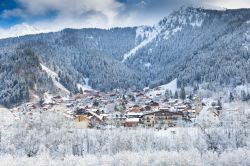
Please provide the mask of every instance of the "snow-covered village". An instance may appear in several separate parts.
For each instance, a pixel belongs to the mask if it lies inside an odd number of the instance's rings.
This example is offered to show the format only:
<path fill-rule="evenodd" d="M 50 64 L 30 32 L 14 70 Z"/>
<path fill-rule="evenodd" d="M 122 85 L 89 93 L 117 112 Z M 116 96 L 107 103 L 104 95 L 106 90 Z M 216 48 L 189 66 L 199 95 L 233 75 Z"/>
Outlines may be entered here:
<path fill-rule="evenodd" d="M 244 0 L 124 0 L 0 0 L 0 166 L 169 166 L 250 166 L 250 16 L 250 0 Z"/>
<path fill-rule="evenodd" d="M 195 125 L 196 116 L 198 116 L 203 107 L 209 110 L 214 120 L 218 119 L 220 111 L 222 111 L 222 106 L 221 101 L 214 101 L 210 103 L 202 102 L 201 98 L 197 95 L 190 94 L 186 94 L 185 88 L 177 90 L 177 80 L 175 80 L 170 83 L 153 89 L 146 88 L 142 91 L 137 90 L 124 92 L 125 91 L 117 89 L 107 93 L 103 92 L 100 92 L 83 87 L 85 90 L 81 89 L 81 93 L 74 95 L 62 96 L 45 93 L 43 98 L 37 101 L 25 103 L 18 107 L 14 107 L 11 112 L 15 118 L 19 118 L 20 114 L 27 114 L 31 116 L 37 116 L 35 112 L 46 111 L 56 112 L 62 115 L 64 118 L 74 122 L 76 128 L 101 128 L 99 129 L 122 127 L 150 127 L 158 129 L 166 129 L 172 127 L 183 127 Z M 58 86 L 60 89 L 62 86 Z"/>
<path fill-rule="evenodd" d="M 43 156 L 42 153 L 49 153 L 57 158 L 52 161 L 55 165 L 61 165 L 62 163 L 81 164 L 85 162 L 97 165 L 100 163 L 110 165 L 136 165 L 153 163 L 157 165 L 158 161 L 174 164 L 185 164 L 196 165 L 229 164 L 228 156 L 232 157 L 234 164 L 248 163 L 248 150 L 243 148 L 249 144 L 249 132 L 250 104 L 246 101 L 241 101 L 241 96 L 233 96 L 231 92 L 225 96 L 219 95 L 207 97 L 208 92 L 197 88 L 193 89 L 189 87 L 183 88 L 177 88 L 177 79 L 167 84 L 153 88 L 146 88 L 141 91 L 137 90 L 130 90 L 126 91 L 117 89 L 110 92 L 102 92 L 91 89 L 89 86 L 80 86 L 80 93 L 75 95 L 65 93 L 65 88 L 62 89 L 65 94 L 55 95 L 45 92 L 43 98 L 33 97 L 31 101 L 9 109 L 5 109 L 1 108 L 1 132 L 7 132 L 8 134 L 2 134 L 1 149 L 13 155 L 19 155 L 26 154 L 30 157 L 29 161 L 25 158 L 0 157 L 0 159 L 8 161 L 6 165 L 23 159 L 23 164 L 29 163 L 32 164 L 37 162 L 36 159 L 40 161 L 48 159 L 48 156 Z M 141 160 L 146 151 L 150 157 L 142 162 Z M 135 159 L 129 160 L 131 155 L 138 155 Z M 10 132 L 15 132 L 18 130 L 14 138 Z M 56 83 L 58 90 L 63 87 Z M 211 158 L 205 162 L 202 160 L 208 157 Z M 130 152 L 131 154 L 124 153 L 120 151 Z M 96 154 L 103 156 L 99 159 Z M 202 158 L 198 155 L 203 152 Z M 240 86 L 238 90 L 245 89 Z M 228 148 L 232 150 L 224 152 Z M 74 155 L 69 159 L 68 155 Z M 33 156 L 40 156 L 37 158 L 33 158 Z M 41 146 L 36 146 L 38 142 Z M 115 155 L 113 159 L 110 155 Z M 171 153 L 176 150 L 175 154 Z M 216 161 L 212 160 L 216 157 Z M 175 162 L 178 158 L 179 162 Z M 180 154 L 186 157 L 181 157 Z M 49 163 L 50 160 L 44 163 Z"/>

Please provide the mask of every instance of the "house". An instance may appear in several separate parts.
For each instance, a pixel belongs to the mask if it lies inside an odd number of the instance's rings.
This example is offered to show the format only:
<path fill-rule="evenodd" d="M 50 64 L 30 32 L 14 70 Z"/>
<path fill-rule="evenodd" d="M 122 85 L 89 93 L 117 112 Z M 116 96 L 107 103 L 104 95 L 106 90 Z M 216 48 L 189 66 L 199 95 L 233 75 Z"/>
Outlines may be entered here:
<path fill-rule="evenodd" d="M 95 126 L 103 125 L 104 123 L 104 117 L 99 115 L 92 111 L 89 111 L 89 114 L 92 116 L 89 116 L 90 122 L 90 124 L 92 127 Z"/>
<path fill-rule="evenodd" d="M 177 111 L 181 111 L 182 112 L 189 109 L 188 108 L 186 105 L 182 104 L 176 104 L 174 107 L 175 110 Z"/>
<path fill-rule="evenodd" d="M 200 97 L 196 96 L 195 99 L 195 109 L 197 116 L 199 114 L 203 107 Z"/>
<path fill-rule="evenodd" d="M 184 123 L 182 123 L 184 119 L 184 114 L 181 112 L 174 112 L 163 110 L 156 110 L 158 111 L 149 112 L 144 114 L 143 118 L 143 122 L 145 126 L 154 126 L 155 124 L 162 125 L 168 125 L 170 127 L 181 125 Z"/>
<path fill-rule="evenodd" d="M 159 103 L 152 101 L 148 104 L 152 109 L 158 109 L 160 105 L 159 104 Z"/>
<path fill-rule="evenodd" d="M 26 103 L 26 106 L 28 110 L 36 109 L 36 105 L 33 103 Z"/>
<path fill-rule="evenodd" d="M 140 118 L 138 119 L 142 118 L 143 114 L 144 113 L 138 112 L 128 112 L 126 115 L 127 118 Z"/>
<path fill-rule="evenodd" d="M 145 114 L 143 117 L 143 123 L 145 127 L 153 127 L 155 124 L 155 114 Z"/>
<path fill-rule="evenodd" d="M 72 103 L 67 103 L 66 106 L 67 108 L 74 107 L 74 104 Z"/>
<path fill-rule="evenodd" d="M 74 111 L 76 115 L 86 115 L 90 116 L 91 114 L 88 113 L 90 112 L 86 109 L 82 107 L 81 107 L 79 108 L 78 108 Z"/>
<path fill-rule="evenodd" d="M 51 99 L 55 102 L 58 103 L 62 103 L 63 101 L 62 97 L 59 95 L 55 96 Z"/>
<path fill-rule="evenodd" d="M 189 117 L 192 118 L 196 118 L 196 111 L 194 109 L 191 109 L 187 110 L 188 114 Z"/>
<path fill-rule="evenodd" d="M 75 126 L 78 128 L 88 128 L 90 123 L 89 117 L 88 117 L 85 115 L 80 115 L 76 117 L 75 120 Z"/>
<path fill-rule="evenodd" d="M 138 118 L 130 118 L 125 120 L 125 125 L 123 126 L 128 127 L 137 127 L 140 121 L 140 119 Z"/>
<path fill-rule="evenodd" d="M 146 111 L 150 111 L 151 110 L 151 106 L 148 105 L 144 107 L 145 112 Z"/>
<path fill-rule="evenodd" d="M 116 126 L 124 126 L 126 120 L 126 116 L 125 116 L 121 114 L 114 114 L 112 117 L 112 122 L 111 123 Z"/>
<path fill-rule="evenodd" d="M 133 108 L 130 108 L 129 112 L 133 112 L 138 113 L 136 112 L 141 112 L 141 109 L 139 105 L 135 105 L 133 106 L 131 107 Z"/>

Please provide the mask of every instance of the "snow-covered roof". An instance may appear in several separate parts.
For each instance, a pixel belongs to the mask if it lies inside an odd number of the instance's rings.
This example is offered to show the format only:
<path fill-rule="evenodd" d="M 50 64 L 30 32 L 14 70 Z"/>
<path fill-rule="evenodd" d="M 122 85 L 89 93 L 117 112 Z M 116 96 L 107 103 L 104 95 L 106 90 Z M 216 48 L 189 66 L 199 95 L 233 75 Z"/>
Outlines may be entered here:
<path fill-rule="evenodd" d="M 139 113 L 133 112 L 129 112 L 128 111 L 127 116 L 140 116 L 144 114 L 140 112 Z"/>
<path fill-rule="evenodd" d="M 139 122 L 141 120 L 138 118 L 129 118 L 124 121 L 126 122 Z"/>

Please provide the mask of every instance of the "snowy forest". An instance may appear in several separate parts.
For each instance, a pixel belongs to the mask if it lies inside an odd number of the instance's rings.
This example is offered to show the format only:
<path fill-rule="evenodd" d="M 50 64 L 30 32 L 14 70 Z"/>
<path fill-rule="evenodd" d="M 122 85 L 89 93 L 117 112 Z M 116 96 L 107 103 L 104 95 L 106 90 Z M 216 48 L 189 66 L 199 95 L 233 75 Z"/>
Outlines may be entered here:
<path fill-rule="evenodd" d="M 54 71 L 59 75 L 60 81 L 65 87 L 73 93 L 78 93 L 77 84 L 86 84 L 85 78 L 88 78 L 90 86 L 94 89 L 104 91 L 108 91 L 119 88 L 124 89 L 141 89 L 148 86 L 153 87 L 167 83 L 178 77 L 178 86 L 197 86 L 198 84 L 209 83 L 208 89 L 216 91 L 226 86 L 231 88 L 241 85 L 249 84 L 250 79 L 248 71 L 250 70 L 249 51 L 250 34 L 249 27 L 250 9 L 229 10 L 221 11 L 192 8 L 184 8 L 174 12 L 154 26 L 142 26 L 131 28 L 114 28 L 106 30 L 98 29 L 82 29 L 78 30 L 70 29 L 66 29 L 59 32 L 25 36 L 23 37 L 0 40 L 0 56 L 1 60 L 0 71 L 1 69 L 0 78 L 7 78 L 10 74 L 12 76 L 8 77 L 9 83 L 0 84 L 0 89 L 17 89 L 16 92 L 24 89 L 21 97 L 11 90 L 8 93 L 7 97 L 3 100 L 3 96 L 7 96 L 5 92 L 1 91 L 0 96 L 0 103 L 9 106 L 17 103 L 21 101 L 26 101 L 28 90 L 33 88 L 25 80 L 29 79 L 17 72 L 8 69 L 8 65 L 18 66 L 17 62 L 12 60 L 13 56 L 19 59 L 26 55 L 20 54 L 15 50 L 29 50 L 39 62 L 45 65 Z M 47 82 L 48 78 L 39 75 L 34 78 Z M 29 69 L 33 64 L 27 63 L 23 70 Z M 16 82 L 18 77 L 23 77 Z"/>
<path fill-rule="evenodd" d="M 219 116 L 219 120 L 215 120 L 207 115 L 204 109 L 191 127 L 183 128 L 169 128 L 166 130 L 160 130 L 140 128 L 129 129 L 115 128 L 103 130 L 93 129 L 82 130 L 73 128 L 70 121 L 66 121 L 64 117 L 52 112 L 44 112 L 42 113 L 38 110 L 31 115 L 22 116 L 19 120 L 8 126 L 1 128 L 0 135 L 0 155 L 1 165 L 31 165 L 35 164 L 56 165 L 85 165 L 177 165 L 249 165 L 250 161 L 250 123 L 247 118 L 250 113 L 243 110 L 236 112 L 225 111 Z"/>

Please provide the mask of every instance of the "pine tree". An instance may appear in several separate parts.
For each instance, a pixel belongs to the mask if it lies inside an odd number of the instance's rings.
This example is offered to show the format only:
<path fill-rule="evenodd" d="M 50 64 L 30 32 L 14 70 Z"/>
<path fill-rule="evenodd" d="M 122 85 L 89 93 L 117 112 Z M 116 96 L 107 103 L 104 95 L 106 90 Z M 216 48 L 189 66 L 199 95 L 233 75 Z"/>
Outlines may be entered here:
<path fill-rule="evenodd" d="M 165 99 L 169 100 L 170 96 L 170 93 L 168 89 L 166 89 L 165 94 Z"/>
<path fill-rule="evenodd" d="M 79 93 L 82 94 L 83 94 L 83 92 L 82 88 L 80 88 Z"/>
<path fill-rule="evenodd" d="M 230 102 L 233 102 L 234 101 L 234 97 L 232 93 L 233 92 L 230 92 L 229 99 Z"/>
<path fill-rule="evenodd" d="M 193 96 L 190 92 L 190 95 L 188 97 L 189 100 L 193 100 Z"/>
<path fill-rule="evenodd" d="M 171 89 L 170 92 L 170 98 L 173 98 L 173 95 Z"/>
<path fill-rule="evenodd" d="M 185 88 L 182 86 L 180 93 L 180 98 L 183 100 L 187 99 L 186 98 Z"/>
<path fill-rule="evenodd" d="M 248 102 L 250 99 L 250 94 L 248 92 L 246 99 Z"/>
<path fill-rule="evenodd" d="M 222 104 L 220 98 L 217 103 L 217 106 L 222 107 Z"/>
<path fill-rule="evenodd" d="M 247 96 L 245 91 L 243 89 L 241 92 L 241 100 L 243 101 L 247 101 Z"/>
<path fill-rule="evenodd" d="M 174 98 L 177 99 L 178 99 L 178 92 L 176 90 L 175 93 Z"/>

